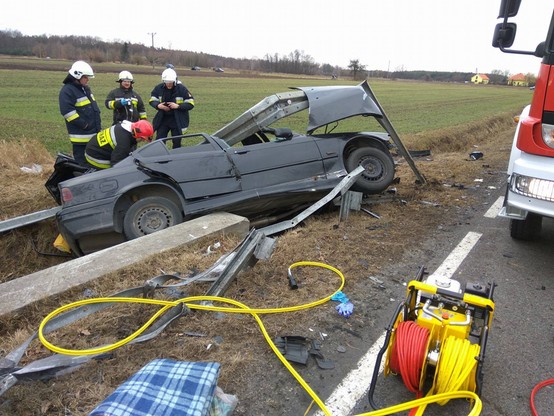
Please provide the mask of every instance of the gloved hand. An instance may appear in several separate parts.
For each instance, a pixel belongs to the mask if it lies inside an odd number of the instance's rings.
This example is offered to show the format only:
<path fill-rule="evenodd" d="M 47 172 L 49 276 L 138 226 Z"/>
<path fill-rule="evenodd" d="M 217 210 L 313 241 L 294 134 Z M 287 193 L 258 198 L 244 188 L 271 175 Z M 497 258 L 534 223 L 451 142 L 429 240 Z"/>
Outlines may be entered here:
<path fill-rule="evenodd" d="M 338 311 L 339 315 L 343 316 L 347 318 L 352 314 L 354 306 L 349 300 L 348 302 L 337 305 L 335 309 Z"/>
<path fill-rule="evenodd" d="M 127 105 L 129 102 L 130 104 L 130 100 L 124 98 L 123 97 L 120 101 L 123 106 Z"/>

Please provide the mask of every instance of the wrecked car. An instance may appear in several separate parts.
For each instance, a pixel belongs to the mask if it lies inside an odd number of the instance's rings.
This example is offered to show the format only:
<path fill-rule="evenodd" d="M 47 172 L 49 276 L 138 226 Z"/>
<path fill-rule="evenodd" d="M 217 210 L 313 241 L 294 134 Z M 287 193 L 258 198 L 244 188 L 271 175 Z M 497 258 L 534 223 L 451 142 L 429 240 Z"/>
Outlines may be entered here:
<path fill-rule="evenodd" d="M 391 151 L 394 145 L 388 132 L 336 132 L 336 126 L 344 120 L 357 116 L 379 119 L 385 117 L 369 90 L 368 83 L 352 86 L 331 86 L 298 88 L 268 97 L 213 134 L 191 134 L 180 136 L 182 147 L 171 149 L 171 138 L 156 140 L 138 149 L 109 169 L 92 172 L 72 171 L 70 160 L 58 160 L 46 187 L 63 208 L 55 216 L 60 232 L 74 254 L 83 255 L 128 240 L 152 233 L 210 212 L 224 211 L 247 217 L 252 221 L 263 218 L 267 222 L 304 209 L 330 191 L 349 173 L 361 165 L 366 169 L 351 189 L 367 194 L 381 193 L 394 181 L 395 166 Z M 297 133 L 286 126 L 286 117 L 302 111 L 309 112 L 307 133 Z"/>

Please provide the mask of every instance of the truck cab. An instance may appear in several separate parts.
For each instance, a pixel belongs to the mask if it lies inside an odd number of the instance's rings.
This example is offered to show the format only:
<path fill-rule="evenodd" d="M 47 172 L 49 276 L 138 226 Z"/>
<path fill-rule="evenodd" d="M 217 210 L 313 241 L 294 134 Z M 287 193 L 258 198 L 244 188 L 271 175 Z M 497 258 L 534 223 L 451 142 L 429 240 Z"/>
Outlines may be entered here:
<path fill-rule="evenodd" d="M 531 55 L 542 59 L 531 103 L 521 113 L 515 133 L 507 171 L 508 177 L 506 193 L 500 216 L 510 219 L 510 233 L 513 238 L 523 240 L 531 240 L 540 233 L 543 217 L 554 218 L 554 11 L 553 11 L 546 39 L 538 44 L 534 51 L 527 51 L 510 49 L 516 36 L 517 24 L 507 20 L 517 15 L 521 0 L 502 0 L 499 16 L 504 21 L 496 25 L 493 40 L 493 46 L 499 48 L 502 52 Z"/>

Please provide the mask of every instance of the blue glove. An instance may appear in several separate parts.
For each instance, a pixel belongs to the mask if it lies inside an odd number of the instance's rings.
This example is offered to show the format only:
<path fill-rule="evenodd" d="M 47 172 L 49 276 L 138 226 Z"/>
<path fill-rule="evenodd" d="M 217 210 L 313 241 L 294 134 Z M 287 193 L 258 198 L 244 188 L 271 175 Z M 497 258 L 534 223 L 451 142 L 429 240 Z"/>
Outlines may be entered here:
<path fill-rule="evenodd" d="M 343 316 L 347 318 L 352 314 L 354 306 L 351 302 L 347 301 L 349 302 L 338 304 L 335 309 L 338 311 L 339 315 Z"/>
<path fill-rule="evenodd" d="M 348 297 L 341 291 L 337 291 L 331 298 L 331 300 L 336 301 L 343 303 L 345 303 L 349 301 Z"/>
<path fill-rule="evenodd" d="M 127 105 L 130 101 L 130 100 L 123 98 L 122 97 L 121 101 L 120 101 L 123 106 Z"/>

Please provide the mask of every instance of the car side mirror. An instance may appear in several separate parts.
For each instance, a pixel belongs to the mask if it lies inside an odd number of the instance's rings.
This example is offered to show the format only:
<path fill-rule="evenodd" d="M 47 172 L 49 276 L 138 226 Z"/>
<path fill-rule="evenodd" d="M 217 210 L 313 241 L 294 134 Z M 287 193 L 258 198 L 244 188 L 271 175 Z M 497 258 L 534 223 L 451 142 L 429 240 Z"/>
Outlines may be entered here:
<path fill-rule="evenodd" d="M 515 39 L 517 29 L 517 25 L 514 23 L 498 23 L 495 27 L 492 44 L 493 47 L 502 49 L 503 48 L 508 48 L 512 46 Z"/>

